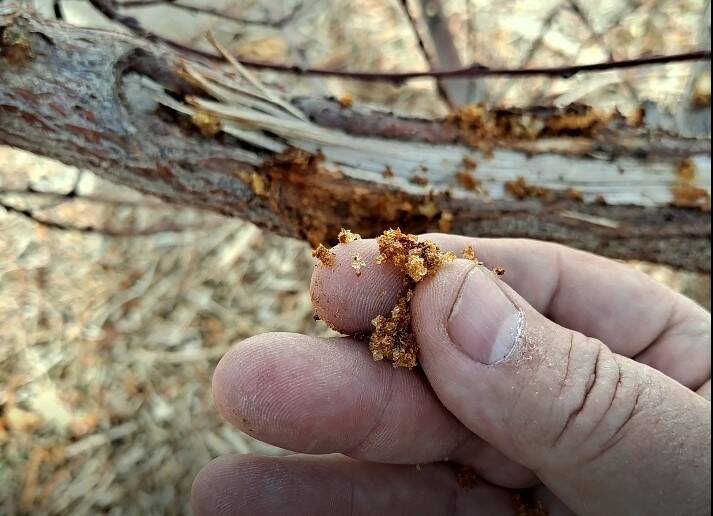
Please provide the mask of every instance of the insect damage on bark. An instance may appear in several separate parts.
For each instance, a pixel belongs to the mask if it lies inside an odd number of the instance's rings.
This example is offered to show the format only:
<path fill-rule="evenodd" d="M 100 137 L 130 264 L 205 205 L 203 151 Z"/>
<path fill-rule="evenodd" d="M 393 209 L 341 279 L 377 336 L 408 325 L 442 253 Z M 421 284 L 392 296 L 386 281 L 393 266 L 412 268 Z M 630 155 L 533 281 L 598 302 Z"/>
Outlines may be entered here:
<path fill-rule="evenodd" d="M 582 107 L 505 110 L 471 106 L 444 120 L 420 120 L 360 107 L 347 107 L 323 98 L 282 99 L 275 105 L 284 113 L 298 109 L 306 120 L 291 123 L 322 135 L 344 147 L 376 161 L 372 170 L 364 171 L 348 159 L 345 165 L 337 158 L 320 162 L 318 145 L 307 145 L 308 151 L 267 151 L 226 133 L 228 126 L 248 132 L 252 125 L 217 115 L 208 105 L 214 97 L 185 70 L 202 70 L 219 87 L 224 75 L 143 38 L 70 26 L 60 21 L 44 20 L 18 7 L 0 7 L 0 142 L 95 171 L 98 175 L 174 203 L 196 206 L 243 218 L 280 234 L 331 244 L 341 225 L 372 237 L 389 225 L 413 233 L 437 230 L 473 235 L 537 238 L 560 242 L 614 258 L 646 260 L 706 272 L 710 267 L 709 182 L 710 137 L 691 129 L 696 138 L 665 129 L 671 116 L 646 105 L 630 119 Z M 451 160 L 450 177 L 440 178 L 435 160 L 427 172 L 388 162 L 392 156 L 420 156 L 422 148 Z M 590 175 L 567 178 L 579 186 L 579 192 L 560 187 L 553 195 L 531 189 L 558 184 L 557 170 L 568 176 L 580 167 Z M 155 109 L 157 89 L 174 105 L 183 106 L 183 121 L 169 113 L 172 108 Z M 691 181 L 675 174 L 677 161 L 688 160 L 698 169 Z M 362 143 L 351 150 L 349 142 L 362 136 L 381 141 L 373 157 Z M 268 130 L 254 132 L 257 137 L 291 147 L 287 139 Z M 591 194 L 599 185 L 590 181 L 601 165 L 605 193 Z M 631 178 L 636 187 L 612 175 L 617 167 Z M 478 157 L 478 170 L 466 160 L 465 156 Z M 188 103 L 189 97 L 205 99 L 202 105 Z M 518 184 L 517 175 L 525 177 L 525 185 Z M 507 193 L 504 183 L 514 181 Z M 191 119 L 195 109 L 205 110 Z"/>

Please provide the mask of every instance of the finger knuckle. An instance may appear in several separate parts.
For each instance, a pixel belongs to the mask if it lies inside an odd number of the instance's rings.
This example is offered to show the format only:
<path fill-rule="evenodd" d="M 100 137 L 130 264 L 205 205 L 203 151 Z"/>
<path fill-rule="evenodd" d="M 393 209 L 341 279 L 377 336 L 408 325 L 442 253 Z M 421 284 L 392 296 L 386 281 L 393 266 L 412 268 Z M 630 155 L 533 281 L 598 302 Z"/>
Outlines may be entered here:
<path fill-rule="evenodd" d="M 556 410 L 558 425 L 554 425 L 550 448 L 557 451 L 558 457 L 566 457 L 575 462 L 589 460 L 604 453 L 625 436 L 628 425 L 636 413 L 642 386 L 637 377 L 636 371 L 627 360 L 615 354 L 599 341 L 580 334 L 573 334 L 571 344 Z"/>

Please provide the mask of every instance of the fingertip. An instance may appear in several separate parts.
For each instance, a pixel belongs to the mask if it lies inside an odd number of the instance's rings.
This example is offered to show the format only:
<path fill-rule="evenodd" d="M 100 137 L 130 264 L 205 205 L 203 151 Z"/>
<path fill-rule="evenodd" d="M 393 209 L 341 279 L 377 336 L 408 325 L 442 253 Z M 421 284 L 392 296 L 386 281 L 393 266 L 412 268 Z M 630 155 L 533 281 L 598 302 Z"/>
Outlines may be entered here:
<path fill-rule="evenodd" d="M 510 513 L 511 497 L 508 491 L 479 482 L 470 490 L 460 490 L 452 470 L 444 465 L 426 465 L 422 467 L 391 465 L 354 461 L 338 456 L 314 457 L 298 455 L 280 458 L 262 458 L 254 456 L 233 456 L 214 460 L 199 473 L 192 492 L 192 504 L 195 514 L 216 516 L 251 514 L 267 515 L 288 513 L 297 515 L 336 514 L 441 514 L 458 507 L 485 515 Z"/>
<path fill-rule="evenodd" d="M 235 371 L 241 371 L 239 365 L 242 353 L 241 347 L 247 344 L 251 339 L 233 345 L 225 355 L 219 361 L 213 373 L 212 382 L 212 386 L 213 402 L 221 417 L 238 428 L 243 429 L 241 424 L 233 402 L 235 389 L 236 377 Z"/>
<path fill-rule="evenodd" d="M 348 338 L 325 339 L 290 333 L 267 333 L 248 339 L 237 344 L 225 355 L 216 368 L 213 378 L 213 394 L 216 407 L 226 421 L 254 438 L 282 448 L 309 453 L 324 453 L 352 448 L 368 430 L 371 424 L 368 412 L 385 394 L 384 369 L 369 359 L 367 349 Z"/>
<path fill-rule="evenodd" d="M 375 240 L 369 239 L 340 244 L 331 249 L 334 255 L 334 264 L 318 264 L 313 273 L 310 288 L 310 292 L 316 315 L 335 330 L 349 334 L 371 329 L 371 321 L 377 316 L 388 312 L 394 305 L 402 288 L 403 276 L 395 267 L 387 263 L 376 263 L 379 251 Z"/>
<path fill-rule="evenodd" d="M 281 386 L 270 381 L 277 373 L 276 368 L 280 367 L 280 360 L 275 360 L 274 353 L 275 346 L 284 346 L 284 343 L 307 338 L 299 334 L 283 333 L 274 332 L 251 337 L 233 345 L 216 366 L 212 380 L 212 389 L 215 406 L 222 417 L 231 424 L 253 436 L 256 430 L 251 412 L 262 393 L 270 391 L 260 386 L 268 385 L 273 389 Z"/>
<path fill-rule="evenodd" d="M 279 492 L 282 487 L 290 483 L 280 464 L 266 457 L 246 454 L 222 456 L 214 459 L 201 469 L 193 481 L 191 492 L 191 505 L 193 513 L 197 516 L 234 516 L 260 514 L 279 514 L 280 500 L 267 495 L 268 492 Z"/>
<path fill-rule="evenodd" d="M 214 459 L 202 468 L 193 480 L 190 499 L 192 511 L 196 516 L 211 515 L 221 515 L 220 502 L 223 496 L 223 487 L 228 477 L 227 473 L 232 467 L 235 460 L 234 456 L 225 456 Z"/>

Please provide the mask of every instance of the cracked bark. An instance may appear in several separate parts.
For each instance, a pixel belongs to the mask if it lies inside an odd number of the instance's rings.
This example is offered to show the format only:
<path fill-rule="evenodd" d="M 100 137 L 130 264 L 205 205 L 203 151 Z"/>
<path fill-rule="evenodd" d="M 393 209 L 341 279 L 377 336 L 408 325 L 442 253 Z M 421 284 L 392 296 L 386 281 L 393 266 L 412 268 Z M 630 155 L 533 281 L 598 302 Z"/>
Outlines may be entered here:
<path fill-rule="evenodd" d="M 710 271 L 710 214 L 702 211 L 665 205 L 648 206 L 585 204 L 562 196 L 546 202 L 535 199 L 486 199 L 452 188 L 438 190 L 406 188 L 400 183 L 329 173 L 275 175 L 264 165 L 275 157 L 266 151 L 251 149 L 229 136 L 205 137 L 179 116 L 159 108 L 140 82 L 144 75 L 179 95 L 193 90 L 176 71 L 182 59 L 176 52 L 133 36 L 77 28 L 58 22 L 39 19 L 16 7 L 0 7 L 0 142 L 90 170 L 107 179 L 181 205 L 201 207 L 242 218 L 280 234 L 314 241 L 334 237 L 341 225 L 367 235 L 376 235 L 389 225 L 415 232 L 448 228 L 451 232 L 486 237 L 528 237 L 560 242 L 614 258 L 647 260 L 696 271 Z M 526 142 L 509 146 L 509 152 L 530 156 L 556 149 L 568 167 L 598 159 L 604 163 L 623 158 L 640 164 L 670 162 L 673 168 L 685 157 L 710 157 L 710 139 L 686 139 L 670 135 L 611 134 L 606 139 L 586 141 L 581 138 L 556 142 Z M 459 143 L 460 135 L 442 121 L 407 120 L 390 114 L 344 109 L 326 99 L 294 99 L 296 103 L 315 123 L 358 136 L 441 145 Z M 264 177 L 272 186 L 266 194 L 255 189 L 254 177 Z M 259 156 L 263 164 L 246 159 L 246 153 Z"/>

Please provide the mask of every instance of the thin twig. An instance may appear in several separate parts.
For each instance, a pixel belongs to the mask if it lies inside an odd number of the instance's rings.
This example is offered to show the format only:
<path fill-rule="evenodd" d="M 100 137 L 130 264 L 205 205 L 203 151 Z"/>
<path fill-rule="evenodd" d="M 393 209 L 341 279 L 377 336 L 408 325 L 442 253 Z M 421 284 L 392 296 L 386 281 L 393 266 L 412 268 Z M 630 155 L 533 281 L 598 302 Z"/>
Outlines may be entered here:
<path fill-rule="evenodd" d="M 523 68 L 529 65 L 536 52 L 542 44 L 543 41 L 561 11 L 561 5 L 558 5 L 550 11 L 543 21 L 539 32 L 537 36 L 530 44 L 527 50 L 517 66 Z M 502 87 L 493 102 L 496 105 L 500 104 L 502 100 L 506 97 L 510 90 L 514 85 L 514 83 L 508 81 Z"/>
<path fill-rule="evenodd" d="M 621 2 L 626 5 L 617 13 L 602 32 L 603 34 L 607 34 L 619 26 L 620 26 L 625 17 L 631 15 L 642 7 L 644 3 L 637 4 L 632 0 L 626 0 L 625 2 Z M 580 44 L 572 59 L 576 61 L 580 55 L 585 46 L 595 41 L 594 36 L 590 33 Z M 543 101 L 545 95 L 542 89 L 536 94 L 532 96 L 531 101 L 536 104 Z M 614 59 L 610 54 L 609 58 Z"/>
<path fill-rule="evenodd" d="M 434 60 L 441 69 L 453 69 L 463 67 L 463 62 L 454 41 L 454 36 L 449 26 L 448 18 L 441 0 L 420 0 L 421 11 L 434 52 Z M 468 104 L 468 81 L 462 80 L 445 80 L 441 81 L 451 103 L 457 106 Z M 471 67 L 475 64 L 471 61 Z"/>
<path fill-rule="evenodd" d="M 430 71 L 436 68 L 433 61 L 419 30 L 417 21 L 409 9 L 408 0 L 399 0 L 404 14 L 409 22 L 410 26 L 415 37 L 419 48 L 424 59 L 429 66 Z M 438 93 L 442 100 L 449 108 L 452 112 L 456 109 L 456 105 L 449 96 L 441 80 L 437 80 L 436 85 Z"/>
<path fill-rule="evenodd" d="M 21 208 L 0 199 L 0 206 L 7 211 L 21 216 L 31 221 L 51 229 L 62 231 L 74 231 L 86 234 L 98 234 L 113 237 L 134 237 L 149 236 L 164 233 L 175 233 L 193 230 L 201 230 L 210 229 L 216 226 L 203 225 L 189 226 L 167 225 L 163 225 L 142 229 L 128 229 L 124 228 L 118 229 L 107 227 L 83 226 L 78 226 L 68 223 L 60 222 L 39 217 L 34 213 L 32 209 Z"/>
<path fill-rule="evenodd" d="M 61 0 L 53 0 L 53 9 L 55 17 L 60 20 L 64 20 L 65 19 L 61 3 Z"/>
<path fill-rule="evenodd" d="M 590 37 L 603 51 L 607 52 L 607 57 L 611 60 L 615 60 L 615 55 L 611 48 L 609 48 L 602 33 L 597 31 L 591 22 L 588 16 L 577 0 L 567 0 L 569 7 L 582 22 L 586 28 L 590 35 Z M 639 103 L 640 101 L 638 94 L 635 88 L 625 76 L 620 75 L 620 78 L 627 92 L 634 102 Z"/>
<path fill-rule="evenodd" d="M 33 197 L 45 198 L 51 201 L 55 201 L 58 205 L 62 203 L 79 201 L 96 203 L 120 207 L 125 206 L 152 208 L 163 208 L 172 206 L 160 201 L 145 201 L 107 197 L 95 195 L 79 195 L 70 191 L 66 193 L 34 190 L 32 187 L 24 189 L 0 189 L 0 196 L 10 196 Z M 35 209 L 47 210 L 56 207 L 56 205 L 50 204 Z"/>
<path fill-rule="evenodd" d="M 711 45 L 711 0 L 707 0 L 703 8 L 699 24 L 697 37 L 698 43 L 701 47 L 710 49 Z M 710 65 L 706 66 L 706 63 L 697 63 L 694 67 L 688 79 L 684 95 L 686 108 L 690 108 L 694 100 L 697 83 L 703 74 L 710 74 Z M 682 110 L 685 113 L 687 109 Z"/>
<path fill-rule="evenodd" d="M 229 21 L 242 24 L 261 25 L 279 28 L 283 27 L 292 20 L 302 7 L 302 4 L 298 3 L 293 6 L 292 10 L 277 20 L 260 20 L 240 17 L 228 14 L 222 11 L 217 9 L 187 4 L 177 0 L 126 0 L 121 2 L 116 2 L 116 6 L 122 8 L 138 8 L 162 5 L 190 12 L 209 15 Z"/>
<path fill-rule="evenodd" d="M 329 76 L 346 78 L 365 81 L 379 81 L 399 83 L 415 79 L 430 78 L 442 79 L 457 78 L 508 77 L 546 76 L 567 79 L 581 73 L 590 73 L 663 64 L 707 60 L 711 59 L 711 50 L 697 50 L 678 54 L 650 56 L 616 61 L 609 61 L 580 65 L 522 68 L 490 68 L 477 64 L 455 69 L 424 71 L 386 72 L 364 72 L 345 70 L 337 70 L 314 67 L 302 67 L 242 58 L 238 59 L 243 65 L 255 68 L 298 75 Z M 224 58 L 213 53 L 186 46 L 162 37 L 143 28 L 136 18 L 125 16 L 117 12 L 112 0 L 89 0 L 91 4 L 110 19 L 124 26 L 136 34 L 153 41 L 159 41 L 179 51 L 219 62 L 225 62 Z"/>
<path fill-rule="evenodd" d="M 473 4 L 473 0 L 465 0 L 466 4 L 467 28 L 466 43 L 466 60 L 471 60 L 475 56 L 478 49 L 476 46 L 477 24 L 478 21 L 475 14 L 475 8 Z M 488 93 L 484 84 L 479 85 L 474 81 L 468 81 L 467 88 L 466 98 L 469 103 L 474 102 L 481 102 L 487 99 Z"/>
<path fill-rule="evenodd" d="M 238 73 L 242 76 L 263 96 L 271 102 L 279 106 L 295 117 L 301 120 L 306 120 L 306 117 L 298 110 L 287 102 L 281 99 L 269 89 L 264 86 L 259 80 L 236 59 L 216 40 L 212 33 L 209 32 L 207 36 L 208 40 L 223 57 L 227 61 L 236 69 Z"/>
<path fill-rule="evenodd" d="M 497 76 L 504 77 L 544 76 L 568 79 L 579 73 L 587 73 L 682 62 L 711 60 L 711 50 L 698 50 L 679 54 L 660 55 L 615 61 L 607 61 L 582 65 L 557 66 L 552 67 L 512 68 L 489 68 L 479 64 L 448 70 L 397 72 L 369 72 L 347 71 L 307 67 L 307 68 L 239 58 L 242 64 L 255 68 L 302 75 L 331 76 L 370 81 L 379 81 L 400 82 L 425 78 L 470 78 L 474 79 Z M 212 59 L 223 61 L 215 55 L 194 50 L 192 50 Z"/>

